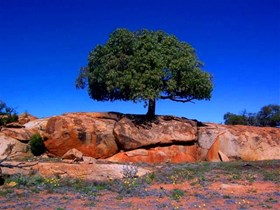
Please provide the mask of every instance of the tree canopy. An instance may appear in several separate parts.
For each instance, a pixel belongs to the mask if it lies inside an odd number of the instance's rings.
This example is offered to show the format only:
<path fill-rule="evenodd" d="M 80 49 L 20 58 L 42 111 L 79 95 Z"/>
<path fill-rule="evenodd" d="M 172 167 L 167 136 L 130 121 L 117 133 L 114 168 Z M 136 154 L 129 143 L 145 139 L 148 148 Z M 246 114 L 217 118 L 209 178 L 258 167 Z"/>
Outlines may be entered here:
<path fill-rule="evenodd" d="M 242 114 L 238 115 L 227 112 L 224 116 L 225 124 L 230 125 L 249 125 L 253 126 L 270 127 L 279 127 L 280 125 L 280 106 L 278 105 L 268 105 L 263 107 L 262 107 L 260 111 L 257 113 L 248 113 L 244 110 Z"/>
<path fill-rule="evenodd" d="M 259 125 L 262 126 L 279 127 L 280 125 L 280 106 L 278 105 L 269 105 L 261 108 L 257 115 L 257 120 Z"/>
<path fill-rule="evenodd" d="M 140 30 L 133 32 L 126 29 L 118 29 L 109 35 L 109 40 L 103 45 L 97 45 L 90 53 L 88 57 L 88 63 L 86 67 L 81 68 L 80 74 L 76 81 L 76 87 L 81 88 L 88 86 L 88 92 L 91 98 L 98 101 L 131 100 L 134 102 L 145 101 L 145 105 L 149 104 L 147 115 L 155 115 L 155 101 L 158 99 L 167 99 L 178 102 L 190 102 L 203 99 L 210 100 L 213 87 L 210 74 L 202 70 L 202 62 L 198 59 L 194 49 L 188 43 L 180 41 L 173 35 L 170 35 L 162 31 L 156 31 Z"/>

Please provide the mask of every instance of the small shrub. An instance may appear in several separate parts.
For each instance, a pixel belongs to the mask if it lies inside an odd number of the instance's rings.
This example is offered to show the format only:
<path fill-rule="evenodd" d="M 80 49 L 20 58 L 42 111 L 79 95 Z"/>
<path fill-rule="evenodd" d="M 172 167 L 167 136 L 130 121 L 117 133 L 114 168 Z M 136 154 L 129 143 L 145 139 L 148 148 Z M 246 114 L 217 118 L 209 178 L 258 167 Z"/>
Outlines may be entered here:
<path fill-rule="evenodd" d="M 255 175 L 249 174 L 246 176 L 246 180 L 250 182 L 251 183 L 253 183 L 254 182 L 256 178 L 253 176 Z"/>
<path fill-rule="evenodd" d="M 46 178 L 45 177 L 44 182 L 51 187 L 59 187 L 60 185 L 60 180 L 54 177 L 50 177 L 52 178 Z"/>
<path fill-rule="evenodd" d="M 171 198 L 175 200 L 180 200 L 184 195 L 185 194 L 184 191 L 183 191 L 179 189 L 175 189 L 173 190 L 172 190 L 171 194 Z"/>
<path fill-rule="evenodd" d="M 64 210 L 64 208 L 60 207 L 58 207 L 54 210 Z"/>
<path fill-rule="evenodd" d="M 242 178 L 240 174 L 236 173 L 235 173 L 233 174 L 232 175 L 232 179 L 237 180 L 241 180 L 241 178 Z"/>
<path fill-rule="evenodd" d="M 14 193 L 14 190 L 10 189 L 0 189 L 0 197 L 3 197 L 8 195 L 9 194 Z"/>
<path fill-rule="evenodd" d="M 34 186 L 38 186 L 44 184 L 44 180 L 45 180 L 43 177 L 38 175 L 28 176 L 21 174 L 17 174 L 7 178 L 7 182 L 14 182 L 18 184 L 16 185 L 23 186 L 29 186 L 27 187 Z"/>
<path fill-rule="evenodd" d="M 125 165 L 123 168 L 122 174 L 123 172 L 123 178 L 129 178 L 131 179 L 137 177 L 138 169 L 136 166 L 130 165 Z"/>
<path fill-rule="evenodd" d="M 42 138 L 39 134 L 34 134 L 30 139 L 30 140 L 29 144 L 31 148 L 31 152 L 36 156 L 38 156 L 44 153 L 46 150 L 43 139 Z"/>
<path fill-rule="evenodd" d="M 232 197 L 229 195 L 223 195 L 223 198 L 226 199 L 230 199 Z"/>
<path fill-rule="evenodd" d="M 155 181 L 156 177 L 156 174 L 153 172 L 145 176 L 145 180 L 146 184 L 150 184 Z"/>

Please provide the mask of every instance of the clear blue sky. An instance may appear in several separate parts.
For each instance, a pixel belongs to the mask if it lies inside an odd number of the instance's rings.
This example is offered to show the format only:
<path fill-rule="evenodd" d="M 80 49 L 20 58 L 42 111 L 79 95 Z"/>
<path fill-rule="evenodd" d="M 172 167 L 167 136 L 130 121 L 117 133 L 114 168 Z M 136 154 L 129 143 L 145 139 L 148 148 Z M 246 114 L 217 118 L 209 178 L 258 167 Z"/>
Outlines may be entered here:
<path fill-rule="evenodd" d="M 162 0 L 158 1 L 148 0 L 31 0 L 0 0 L 0 99 L 6 102 L 9 106 L 16 107 L 19 113 L 27 111 L 34 115 L 41 117 L 56 115 L 67 112 L 86 111 L 116 111 L 126 113 L 147 113 L 142 103 L 122 102 L 96 102 L 89 98 L 86 90 L 75 90 L 75 80 L 78 75 L 80 66 L 86 66 L 88 53 L 98 44 L 105 43 L 110 33 L 117 28 L 162 30 L 175 35 L 181 40 L 188 42 L 195 48 L 199 57 L 205 64 L 204 68 L 214 76 L 214 89 L 211 101 L 198 101 L 194 104 L 190 103 L 185 104 L 168 101 L 157 101 L 157 114 L 167 114 L 195 118 L 202 121 L 223 122 L 223 115 L 227 112 L 238 113 L 245 109 L 250 112 L 257 112 L 263 106 L 269 104 L 280 104 L 280 0 Z"/>

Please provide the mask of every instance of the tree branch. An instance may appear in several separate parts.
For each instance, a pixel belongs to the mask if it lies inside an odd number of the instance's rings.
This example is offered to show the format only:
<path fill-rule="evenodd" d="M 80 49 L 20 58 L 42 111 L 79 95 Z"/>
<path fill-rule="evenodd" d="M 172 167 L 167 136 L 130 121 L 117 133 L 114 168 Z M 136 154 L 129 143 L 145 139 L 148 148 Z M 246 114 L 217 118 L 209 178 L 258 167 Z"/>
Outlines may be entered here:
<path fill-rule="evenodd" d="M 160 96 L 160 99 L 168 99 L 176 102 L 180 102 L 184 103 L 188 102 L 195 103 L 192 101 L 196 98 L 195 97 L 191 97 L 186 99 L 179 99 L 172 96 Z"/>

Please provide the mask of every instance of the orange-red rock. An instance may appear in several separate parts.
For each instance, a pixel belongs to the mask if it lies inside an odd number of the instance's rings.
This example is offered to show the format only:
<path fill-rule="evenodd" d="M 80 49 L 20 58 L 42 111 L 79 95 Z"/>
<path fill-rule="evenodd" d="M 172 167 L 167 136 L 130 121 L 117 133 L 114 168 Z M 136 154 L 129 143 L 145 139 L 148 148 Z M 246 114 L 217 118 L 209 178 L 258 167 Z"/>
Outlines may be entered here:
<path fill-rule="evenodd" d="M 41 135 L 43 135 L 44 131 L 45 131 L 46 125 L 48 121 L 48 118 L 44 118 L 40 119 L 36 119 L 28 122 L 29 123 L 24 124 L 24 128 L 7 128 L 3 127 L 0 132 L 5 134 L 5 135 L 18 140 L 22 142 L 28 143 L 32 135 L 38 133 Z"/>
<path fill-rule="evenodd" d="M 23 168 L 9 168 L 3 167 L 3 174 L 20 174 L 29 175 L 35 172 L 40 175 L 44 177 L 53 177 L 72 178 L 84 180 L 107 181 L 113 179 L 119 179 L 123 178 L 123 170 L 126 165 L 119 164 L 113 163 L 104 163 L 92 164 L 80 162 L 75 163 L 55 162 L 37 162 L 37 164 L 33 162 L 28 162 L 27 165 L 34 165 L 29 167 L 30 171 Z M 137 176 L 142 176 L 152 171 L 152 169 L 150 168 L 138 166 L 137 169 Z M 9 164 L 15 165 L 19 162 L 7 162 Z"/>
<path fill-rule="evenodd" d="M 49 119 L 50 118 L 40 118 L 42 119 L 37 119 L 27 122 L 29 123 L 24 124 L 24 127 L 30 131 L 34 134 L 34 133 L 38 133 L 42 136 L 44 135 L 46 128 L 47 123 Z"/>
<path fill-rule="evenodd" d="M 78 150 L 74 148 L 72 149 L 71 149 L 65 153 L 62 157 L 63 159 L 67 159 L 71 160 L 80 161 L 83 159 L 83 153 Z"/>
<path fill-rule="evenodd" d="M 240 159 L 249 161 L 262 160 L 276 159 L 280 159 L 280 128 L 246 126 L 236 125 L 232 126 L 226 125 L 210 124 L 209 122 L 208 126 L 199 128 L 199 135 L 198 140 L 200 148 L 199 159 L 206 159 L 210 161 L 219 161 L 218 151 L 220 151 L 226 155 L 230 159 Z"/>
<path fill-rule="evenodd" d="M 24 124 L 24 128 L 1 128 L 0 133 L 1 140 L 0 144 L 0 156 L 6 154 L 5 152 L 9 145 L 14 145 L 14 151 L 28 154 L 28 141 L 33 134 L 38 133 L 44 137 L 46 147 L 49 153 L 61 157 L 68 151 L 75 148 L 80 151 L 83 155 L 98 159 L 102 158 L 122 162 L 149 162 L 153 163 L 166 162 L 188 162 L 204 160 L 213 161 L 224 161 L 236 159 L 253 160 L 280 159 L 280 128 L 268 128 L 245 126 L 230 126 L 208 123 L 206 126 L 198 127 L 196 122 L 182 118 L 167 116 L 160 116 L 155 120 L 143 123 L 144 116 L 134 115 L 125 115 L 118 113 L 69 113 L 59 116 L 55 116 L 51 118 L 35 119 Z M 118 153 L 121 150 L 125 151 Z"/>
<path fill-rule="evenodd" d="M 229 159 L 223 152 L 219 151 L 218 152 L 219 157 L 222 162 L 226 162 L 231 161 Z"/>
<path fill-rule="evenodd" d="M 58 156 L 62 156 L 69 150 L 73 148 L 77 149 L 83 153 L 84 155 L 96 158 L 105 158 L 113 155 L 118 152 L 118 148 L 113 133 L 113 129 L 117 119 L 118 119 L 118 114 L 106 113 L 69 113 L 63 115 L 50 118 L 47 124 L 45 138 L 46 138 L 45 145 L 48 151 Z"/>
<path fill-rule="evenodd" d="M 206 159 L 209 161 L 216 162 L 222 161 L 221 160 L 219 156 L 219 153 L 218 153 L 220 150 L 221 149 L 220 136 L 224 134 L 225 132 L 220 133 L 222 134 L 217 135 L 217 137 L 216 137 L 214 142 L 211 146 L 207 153 Z"/>
<path fill-rule="evenodd" d="M 197 161 L 196 160 L 197 152 L 197 146 L 195 145 L 190 146 L 176 145 L 172 145 L 170 146 L 165 146 L 157 147 L 149 149 L 138 149 L 130 151 L 125 152 L 121 152 L 107 159 L 108 160 L 114 162 L 137 162 L 158 163 L 170 162 L 172 163 L 193 162 Z"/>
<path fill-rule="evenodd" d="M 114 133 L 117 141 L 121 148 L 125 150 L 130 150 L 140 148 L 151 145 L 158 145 L 174 143 L 183 143 L 192 142 L 197 140 L 197 130 L 196 123 L 193 121 L 181 118 L 165 116 L 159 116 L 157 120 L 153 122 L 145 124 L 141 124 L 137 123 L 137 119 L 131 119 L 127 117 L 123 117 L 120 121 L 117 122 L 114 129 Z"/>
<path fill-rule="evenodd" d="M 28 123 L 26 122 L 28 122 L 38 119 L 38 118 L 28 113 L 24 113 L 20 115 L 19 114 L 18 121 L 21 125 Z"/>
<path fill-rule="evenodd" d="M 3 133 L 0 133 L 0 160 L 6 157 L 7 156 L 18 157 L 22 157 L 31 156 L 31 152 L 28 145 L 21 142 Z"/>
<path fill-rule="evenodd" d="M 30 138 L 34 133 L 27 129 L 23 128 L 2 128 L 1 133 L 4 133 L 5 135 L 20 141 L 24 142 L 28 142 L 30 139 Z"/>

